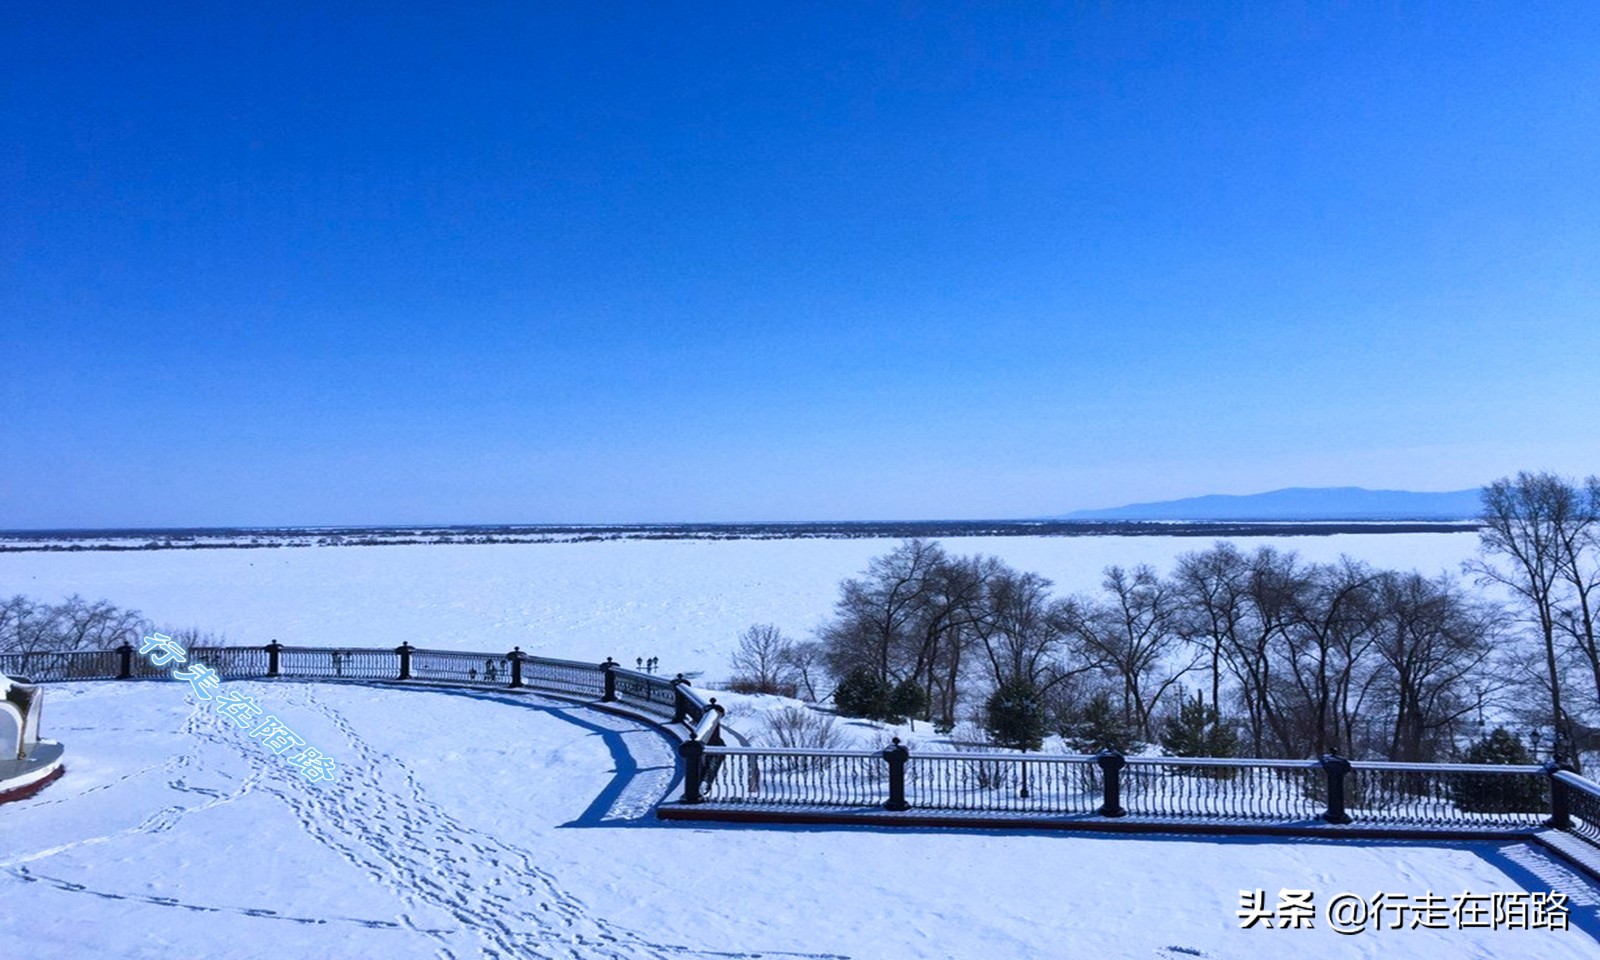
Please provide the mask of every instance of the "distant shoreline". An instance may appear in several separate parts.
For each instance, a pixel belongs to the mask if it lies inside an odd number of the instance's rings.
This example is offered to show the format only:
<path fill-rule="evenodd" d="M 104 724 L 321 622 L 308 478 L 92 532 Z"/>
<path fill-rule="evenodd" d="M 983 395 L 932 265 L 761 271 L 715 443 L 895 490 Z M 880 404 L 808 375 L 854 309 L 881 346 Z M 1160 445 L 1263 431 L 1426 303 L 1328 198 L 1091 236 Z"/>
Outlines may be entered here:
<path fill-rule="evenodd" d="M 1344 534 L 1476 533 L 1480 525 L 1475 520 L 1357 521 L 1132 521 L 1002 520 L 998 521 L 901 521 L 568 525 L 490 525 L 355 527 L 202 528 L 0 531 L 0 553 L 216 549 L 266 549 L 296 547 L 595 542 L 613 540 L 875 539 L 994 537 L 1173 536 L 1201 538 L 1317 536 Z"/>

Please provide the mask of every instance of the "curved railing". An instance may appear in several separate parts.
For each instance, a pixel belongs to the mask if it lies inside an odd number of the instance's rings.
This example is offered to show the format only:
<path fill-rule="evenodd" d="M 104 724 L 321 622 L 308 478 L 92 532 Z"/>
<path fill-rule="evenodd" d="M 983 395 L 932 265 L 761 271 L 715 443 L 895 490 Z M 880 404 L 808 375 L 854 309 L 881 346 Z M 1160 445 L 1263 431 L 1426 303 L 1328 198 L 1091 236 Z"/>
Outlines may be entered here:
<path fill-rule="evenodd" d="M 517 648 L 505 654 L 421 649 L 405 644 L 393 649 L 292 647 L 274 643 L 261 647 L 196 647 L 185 651 L 191 662 L 204 663 L 224 679 L 296 679 L 443 683 L 492 688 L 526 688 L 622 707 L 680 726 L 683 796 L 658 811 L 668 819 L 818 819 L 836 815 L 859 821 L 864 813 L 880 811 L 911 822 L 944 814 L 996 823 L 1056 821 L 1065 824 L 1319 832 L 1330 827 L 1383 835 L 1431 832 L 1526 834 L 1553 827 L 1600 850 L 1600 785 L 1557 765 L 1429 764 L 1350 760 L 1334 755 L 1305 760 L 1127 757 L 1113 752 L 1085 755 L 998 752 L 917 752 L 898 744 L 881 751 L 733 746 L 723 742 L 722 707 L 678 676 L 672 679 L 624 668 L 610 659 L 600 664 L 531 656 Z M 112 651 L 0 653 L 0 673 L 37 682 L 153 678 L 169 674 L 126 644 Z"/>
<path fill-rule="evenodd" d="M 686 735 L 701 742 L 720 745 L 722 708 L 696 691 L 682 675 L 672 678 L 625 669 L 612 660 L 596 663 L 539 657 L 514 649 L 507 654 L 423 649 L 404 644 L 396 648 L 333 648 L 288 646 L 274 642 L 263 647 L 196 646 L 183 651 L 188 664 L 204 664 L 224 680 L 276 678 L 395 682 L 420 681 L 506 689 L 526 688 L 626 707 L 683 726 Z M 138 653 L 130 643 L 112 650 L 60 652 L 42 651 L 0 654 L 0 673 L 38 683 L 168 677 L 171 670 Z"/>

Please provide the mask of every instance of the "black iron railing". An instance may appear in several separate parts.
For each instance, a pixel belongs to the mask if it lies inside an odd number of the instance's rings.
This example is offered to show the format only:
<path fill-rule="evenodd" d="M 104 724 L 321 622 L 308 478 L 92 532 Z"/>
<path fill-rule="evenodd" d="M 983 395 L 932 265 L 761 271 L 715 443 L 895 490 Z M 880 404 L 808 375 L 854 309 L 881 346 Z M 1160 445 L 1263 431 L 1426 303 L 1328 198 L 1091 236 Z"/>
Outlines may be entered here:
<path fill-rule="evenodd" d="M 1552 764 L 1509 766 L 1352 761 L 1333 755 L 1314 760 L 1125 757 L 1119 754 L 1074 755 L 992 752 L 911 752 L 897 742 L 881 752 L 730 746 L 722 741 L 722 707 L 692 688 L 687 680 L 623 669 L 611 659 L 598 664 L 529 656 L 518 648 L 505 654 L 421 649 L 405 644 L 393 649 L 288 647 L 274 642 L 263 647 L 196 647 L 187 651 L 190 662 L 205 664 L 225 679 L 282 678 L 397 682 L 418 681 L 539 690 L 615 704 L 684 725 L 682 800 L 663 806 L 663 816 L 703 806 L 754 812 L 797 810 L 947 812 L 997 821 L 1021 818 L 1287 827 L 1344 823 L 1374 831 L 1428 829 L 1521 832 L 1555 827 L 1600 848 L 1600 785 Z M 0 653 L 0 673 L 37 682 L 153 678 L 170 674 L 126 644 L 112 651 Z"/>
<path fill-rule="evenodd" d="M 695 691 L 681 675 L 673 679 L 622 669 L 611 659 L 599 664 L 531 656 L 517 648 L 507 654 L 420 649 L 404 643 L 396 649 L 287 647 L 275 641 L 263 647 L 196 647 L 186 650 L 186 661 L 205 665 L 226 680 L 280 678 L 368 681 L 427 681 L 488 687 L 529 688 L 616 704 L 685 724 L 689 735 L 704 743 L 721 744 L 720 727 L 721 709 Z M 158 678 L 169 677 L 172 668 L 157 666 L 128 643 L 110 651 L 0 653 L 0 673 L 37 682 Z"/>
<path fill-rule="evenodd" d="M 881 803 L 887 792 L 888 771 L 879 752 L 871 751 L 830 751 L 825 754 L 799 749 L 732 747 L 706 749 L 704 763 L 708 773 L 700 777 L 701 799 L 712 802 L 818 806 L 862 807 Z"/>
<path fill-rule="evenodd" d="M 265 676 L 269 667 L 270 655 L 266 648 L 240 647 L 197 647 L 189 649 L 189 657 L 215 670 L 221 679 L 226 680 Z M 149 662 L 135 656 L 134 662 L 150 668 Z M 149 675 L 156 676 L 163 675 L 160 668 L 151 668 L 157 671 Z"/>
<path fill-rule="evenodd" d="M 1595 846 L 1600 847 L 1600 785 L 1568 771 L 1559 771 L 1552 778 L 1552 804 L 1554 811 L 1552 824 L 1584 839 Z"/>
<path fill-rule="evenodd" d="M 263 666 L 252 662 L 251 666 L 261 668 L 256 672 L 242 674 L 240 678 L 270 676 L 307 677 L 336 679 L 393 680 L 398 676 L 398 659 L 396 651 L 380 649 L 333 649 L 278 646 L 276 650 L 276 666 L 273 662 L 273 648 L 271 644 L 265 649 L 269 661 Z"/>
<path fill-rule="evenodd" d="M 1550 826 L 1567 830 L 1600 847 L 1600 785 L 1554 765 L 1427 764 L 1353 761 L 1334 755 L 1312 760 L 1126 757 L 1113 752 L 1089 755 L 994 752 L 910 752 L 896 741 L 888 750 L 872 751 L 684 745 L 689 764 L 682 799 L 663 808 L 663 815 L 709 817 L 718 809 L 737 810 L 745 820 L 763 808 L 793 816 L 806 810 L 903 811 L 918 814 L 992 815 L 991 820 L 1040 819 L 1230 825 L 1292 829 L 1347 824 L 1370 831 L 1436 831 L 1530 833 Z"/>
<path fill-rule="evenodd" d="M 106 651 L 59 652 L 29 652 L 0 654 L 0 672 L 13 677 L 26 677 L 37 683 L 72 680 L 115 679 L 124 675 L 123 660 L 116 650 Z"/>
<path fill-rule="evenodd" d="M 1331 814 L 1326 767 L 1319 761 L 1293 760 L 1128 757 L 1120 774 L 1120 804 L 1127 815 L 1150 818 L 1182 818 L 1286 823 L 1327 820 Z"/>
<path fill-rule="evenodd" d="M 1098 807 L 1100 771 L 1095 757 L 1019 760 L 1019 754 L 962 752 L 910 754 L 908 750 L 905 765 L 905 801 L 909 807 L 963 811 L 993 810 L 1010 813 L 1091 813 Z M 891 766 L 880 759 L 880 766 Z"/>
<path fill-rule="evenodd" d="M 1352 817 L 1367 823 L 1391 823 L 1447 826 L 1462 825 L 1491 827 L 1542 823 L 1553 816 L 1551 797 L 1553 768 L 1531 765 L 1428 764 L 1386 762 L 1357 762 L 1348 783 L 1346 802 Z"/>

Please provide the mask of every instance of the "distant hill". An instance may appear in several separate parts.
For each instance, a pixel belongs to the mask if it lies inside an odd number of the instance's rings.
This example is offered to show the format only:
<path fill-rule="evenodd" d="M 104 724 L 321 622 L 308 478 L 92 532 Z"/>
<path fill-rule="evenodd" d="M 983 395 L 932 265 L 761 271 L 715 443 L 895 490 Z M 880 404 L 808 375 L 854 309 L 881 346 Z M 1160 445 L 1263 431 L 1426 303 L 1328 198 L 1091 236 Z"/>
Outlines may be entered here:
<path fill-rule="evenodd" d="M 1339 487 L 1335 488 L 1290 488 L 1252 495 L 1211 495 L 1164 502 L 1134 504 L 1112 508 L 1075 511 L 1053 519 L 1080 520 L 1145 520 L 1232 521 L 1255 520 L 1272 521 L 1295 520 L 1456 520 L 1476 518 L 1481 508 L 1478 488 L 1445 492 L 1421 492 Z"/>

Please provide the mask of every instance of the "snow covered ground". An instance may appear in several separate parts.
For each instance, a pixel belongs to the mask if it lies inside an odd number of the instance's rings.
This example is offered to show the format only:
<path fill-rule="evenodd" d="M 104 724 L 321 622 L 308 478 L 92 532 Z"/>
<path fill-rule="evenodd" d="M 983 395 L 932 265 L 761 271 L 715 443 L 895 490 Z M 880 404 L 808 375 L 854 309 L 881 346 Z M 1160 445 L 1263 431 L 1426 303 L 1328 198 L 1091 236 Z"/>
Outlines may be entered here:
<path fill-rule="evenodd" d="M 0 940 L 6 956 L 299 958 L 393 957 L 751 958 L 1270 957 L 1591 957 L 1600 931 L 1600 892 L 1540 851 L 1515 843 L 1286 842 L 970 831 L 708 827 L 656 822 L 648 809 L 670 786 L 674 759 L 666 737 L 644 724 L 537 696 L 493 692 L 233 681 L 224 688 L 248 693 L 342 765 L 338 781 L 311 784 L 175 682 L 152 681 L 51 686 L 47 731 L 69 745 L 69 774 L 36 797 L 0 808 Z M 1320 910 L 1335 895 L 1505 893 L 1554 889 L 1569 894 L 1570 930 L 1372 929 L 1346 936 L 1332 931 Z M 1319 909 L 1312 929 L 1240 929 L 1240 891 L 1258 888 L 1274 903 L 1281 888 L 1310 890 Z"/>
<path fill-rule="evenodd" d="M 0 808 L 0 944 L 32 943 L 36 957 L 810 957 L 1258 957 L 1592 957 L 1600 931 L 1600 893 L 1542 852 L 1517 843 L 1424 844 L 1013 834 L 991 831 L 752 828 L 663 824 L 649 815 L 675 775 L 671 744 L 649 725 L 529 694 L 231 681 L 341 764 L 337 782 L 312 784 L 174 681 L 51 686 L 45 733 L 67 742 L 69 774 L 34 798 Z M 234 643 L 420 646 L 529 652 L 582 659 L 660 656 L 663 668 L 722 675 L 740 629 L 764 621 L 802 637 L 829 614 L 840 581 L 896 545 L 894 540 L 623 541 L 554 544 L 0 554 L 0 590 L 53 602 L 72 592 L 140 609 L 159 623 L 217 631 Z M 1334 895 L 1512 893 L 1554 889 L 1569 894 L 1571 930 L 1373 929 L 1347 937 L 1330 930 L 1321 910 Z M 1054 579 L 1062 593 L 1094 589 L 1105 564 L 1149 562 L 1166 571 L 1176 555 L 1209 545 L 1193 538 L 947 538 L 952 553 L 989 553 Z M 1324 561 L 1346 554 L 1377 565 L 1453 572 L 1477 547 L 1470 533 L 1248 539 Z M 1320 911 L 1311 930 L 1240 929 L 1240 890 L 1311 890 Z M 763 712 L 755 698 L 738 698 L 741 712 Z"/>
<path fill-rule="evenodd" d="M 404 640 L 421 647 L 498 651 L 520 646 L 531 654 L 577 659 L 659 657 L 663 669 L 722 677 L 739 632 L 753 623 L 772 623 L 801 638 L 830 615 L 842 579 L 857 575 L 872 557 L 890 552 L 899 541 L 871 539 L 623 541 L 531 544 L 374 546 L 273 549 L 0 554 L 0 590 L 54 603 L 73 593 L 140 610 L 158 624 L 219 632 L 231 643 L 330 646 L 396 646 Z M 1017 568 L 1051 577 L 1060 593 L 1096 591 L 1105 565 L 1150 563 L 1165 574 L 1178 555 L 1210 546 L 1211 540 L 1192 537 L 1107 536 L 948 538 L 940 541 L 951 553 L 996 555 Z M 1246 551 L 1262 544 L 1297 552 L 1306 560 L 1331 561 L 1344 554 L 1379 566 L 1452 573 L 1477 550 L 1472 532 L 1233 538 Z"/>

